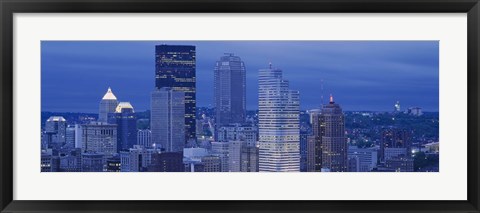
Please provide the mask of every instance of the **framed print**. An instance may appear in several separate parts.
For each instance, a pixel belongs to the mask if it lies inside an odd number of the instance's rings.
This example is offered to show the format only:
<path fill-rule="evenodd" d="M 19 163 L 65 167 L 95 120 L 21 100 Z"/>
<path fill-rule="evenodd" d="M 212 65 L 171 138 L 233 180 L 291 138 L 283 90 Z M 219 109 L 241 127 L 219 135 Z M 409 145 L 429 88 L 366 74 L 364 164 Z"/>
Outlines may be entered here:
<path fill-rule="evenodd" d="M 251 1 L 113 1 L 5 1 L 1 2 L 2 32 L 1 182 L 1 212 L 91 211 L 95 212 L 286 211 L 291 212 L 328 211 L 479 212 L 478 175 L 479 5 L 477 0 L 457 1 L 444 0 L 399 2 L 395 1 Z"/>

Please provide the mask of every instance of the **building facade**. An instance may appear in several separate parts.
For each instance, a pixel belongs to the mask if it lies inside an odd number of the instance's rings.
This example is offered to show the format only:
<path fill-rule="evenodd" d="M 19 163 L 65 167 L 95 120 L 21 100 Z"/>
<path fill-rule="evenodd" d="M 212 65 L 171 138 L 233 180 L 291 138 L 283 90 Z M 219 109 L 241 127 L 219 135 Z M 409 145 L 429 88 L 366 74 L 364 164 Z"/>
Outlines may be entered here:
<path fill-rule="evenodd" d="M 117 124 L 110 124 L 99 122 L 92 122 L 94 123 L 86 124 L 82 125 L 82 132 L 83 130 L 82 139 L 82 152 L 97 153 L 101 153 L 107 156 L 111 156 L 117 153 Z"/>
<path fill-rule="evenodd" d="M 235 124 L 229 124 L 221 127 L 217 129 L 217 141 L 223 142 L 234 141 L 245 141 L 247 145 L 251 146 L 255 146 L 257 142 L 258 138 L 258 128 L 255 126 L 248 124 L 241 124 L 237 123 Z"/>
<path fill-rule="evenodd" d="M 185 118 L 185 92 L 176 91 L 167 87 L 163 87 L 152 92 L 151 97 L 151 120 L 150 118 L 151 137 L 152 143 L 155 147 L 163 149 L 167 152 L 181 152 L 185 146 L 186 143 L 185 138 L 185 130 L 184 126 Z"/>
<path fill-rule="evenodd" d="M 278 69 L 273 69 L 270 64 L 270 69 L 263 69 L 259 70 L 259 111 L 258 115 L 259 141 L 259 172 L 300 172 L 300 157 L 299 142 L 300 138 L 299 127 L 299 109 L 300 103 L 299 96 L 299 92 L 290 89 L 288 81 L 282 78 L 282 70 Z"/>
<path fill-rule="evenodd" d="M 131 147 L 128 151 L 121 151 L 120 154 L 120 166 L 121 164 L 120 171 L 123 172 L 146 172 L 151 163 L 151 158 L 152 154 L 158 152 L 156 149 L 147 149 L 144 147 L 139 145 L 135 145 L 132 149 Z"/>
<path fill-rule="evenodd" d="M 114 113 L 118 104 L 117 98 L 116 97 L 113 93 L 110 86 L 100 102 L 99 107 L 99 116 L 97 121 L 100 122 L 108 122 L 108 117 L 109 113 Z"/>
<path fill-rule="evenodd" d="M 348 149 L 347 144 L 347 140 L 345 136 L 345 119 L 344 114 L 340 106 L 334 102 L 333 98 L 331 95 L 329 104 L 324 105 L 322 109 L 321 115 L 319 117 L 319 123 L 321 127 L 320 129 L 324 133 L 318 133 L 322 135 L 321 140 L 316 142 L 320 142 L 321 146 L 322 158 L 322 163 L 321 167 L 327 169 L 332 172 L 347 172 L 348 170 L 347 153 Z"/>
<path fill-rule="evenodd" d="M 147 148 L 153 147 L 152 146 L 151 137 L 151 130 L 147 129 L 143 129 L 145 130 L 138 130 L 137 135 L 137 145 L 141 145 Z"/>
<path fill-rule="evenodd" d="M 231 53 L 227 53 L 221 57 L 219 61 L 217 61 L 214 70 L 214 102 L 216 113 L 216 122 L 217 128 L 226 125 L 233 123 L 242 123 L 245 121 L 246 111 L 246 69 L 244 63 L 241 58 Z"/>
<path fill-rule="evenodd" d="M 59 149 L 66 144 L 66 133 L 67 126 L 65 118 L 61 116 L 52 116 L 47 119 L 47 120 L 45 124 L 45 135 L 46 144 L 48 148 Z"/>
<path fill-rule="evenodd" d="M 385 162 L 386 158 L 386 151 L 391 153 L 394 152 L 402 152 L 403 149 L 397 150 L 399 149 L 391 149 L 394 148 L 405 148 L 405 154 L 411 152 L 411 145 L 410 132 L 406 130 L 402 129 L 397 129 L 391 128 L 393 129 L 384 129 L 382 132 L 380 144 L 380 154 L 379 152 L 380 160 L 381 162 Z"/>
<path fill-rule="evenodd" d="M 184 111 L 185 141 L 192 139 L 196 139 L 196 79 L 196 51 L 195 46 L 179 45 L 157 45 L 155 51 L 155 61 L 156 65 L 155 70 L 155 86 L 158 90 L 164 87 L 168 87 L 176 91 L 183 92 L 185 97 L 184 106 Z"/>
<path fill-rule="evenodd" d="M 120 102 L 117 106 L 114 113 L 109 113 L 108 123 L 117 125 L 117 151 L 123 150 L 127 150 L 131 148 L 136 144 L 137 140 L 136 116 L 134 110 L 133 106 L 128 102 Z"/>

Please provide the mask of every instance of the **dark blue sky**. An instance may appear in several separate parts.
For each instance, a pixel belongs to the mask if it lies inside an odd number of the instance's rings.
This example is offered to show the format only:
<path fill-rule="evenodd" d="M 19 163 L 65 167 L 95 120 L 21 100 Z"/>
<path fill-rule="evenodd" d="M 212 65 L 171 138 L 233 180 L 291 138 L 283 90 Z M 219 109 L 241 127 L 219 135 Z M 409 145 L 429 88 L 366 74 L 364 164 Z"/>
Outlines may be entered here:
<path fill-rule="evenodd" d="M 283 69 L 284 77 L 289 80 L 291 89 L 300 91 L 301 109 L 317 108 L 321 103 L 321 82 L 323 78 L 325 101 L 331 92 L 336 101 L 346 110 L 392 111 L 395 101 L 400 101 L 403 110 L 411 106 L 420 106 L 426 111 L 438 111 L 439 97 L 439 43 L 435 41 L 184 41 L 178 42 L 159 41 L 43 41 L 41 45 L 41 77 L 42 111 L 69 112 L 98 112 L 98 104 L 109 86 L 120 101 L 130 101 L 137 111 L 143 111 L 149 108 L 149 96 L 154 87 L 155 44 L 182 44 L 195 45 L 197 49 L 197 106 L 211 106 L 213 99 L 213 70 L 215 62 L 225 53 L 233 53 L 241 57 L 247 67 L 247 109 L 257 109 L 257 92 L 258 88 L 257 75 L 259 69 L 268 67 L 270 61 L 274 67 Z"/>

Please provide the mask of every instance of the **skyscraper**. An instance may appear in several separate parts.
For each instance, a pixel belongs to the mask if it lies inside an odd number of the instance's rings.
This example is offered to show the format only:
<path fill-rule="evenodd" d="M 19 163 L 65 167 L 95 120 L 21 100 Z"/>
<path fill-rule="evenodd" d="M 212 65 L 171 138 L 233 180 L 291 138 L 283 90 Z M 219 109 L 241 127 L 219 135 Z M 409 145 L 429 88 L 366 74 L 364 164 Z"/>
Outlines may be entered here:
<path fill-rule="evenodd" d="M 111 113 L 115 112 L 116 108 L 118 104 L 116 96 L 113 93 L 110 87 L 109 87 L 106 93 L 100 102 L 99 107 L 99 113 L 98 122 L 105 122 L 105 124 L 108 120 L 108 114 Z"/>
<path fill-rule="evenodd" d="M 155 87 L 158 89 L 165 87 L 171 88 L 175 91 L 179 91 L 184 92 L 185 99 L 184 104 L 185 105 L 184 109 L 185 141 L 192 139 L 196 139 L 196 119 L 195 121 L 196 113 L 196 53 L 195 46 L 179 45 L 157 45 L 155 59 L 156 66 L 155 71 Z"/>
<path fill-rule="evenodd" d="M 312 128 L 313 135 L 308 137 L 309 143 L 308 149 L 309 171 L 321 172 L 322 167 L 322 138 L 325 134 L 325 126 L 324 117 L 321 116 L 321 108 L 320 111 L 314 110 L 310 110 L 310 120 Z"/>
<path fill-rule="evenodd" d="M 299 109 L 300 104 L 298 91 L 290 90 L 288 81 L 282 78 L 282 70 L 278 69 L 273 69 L 270 64 L 270 69 L 259 69 L 259 111 L 258 115 L 259 123 L 259 172 L 296 172 L 300 171 L 300 157 L 299 142 L 300 138 L 299 121 Z"/>
<path fill-rule="evenodd" d="M 166 152 L 182 152 L 186 142 L 185 139 L 185 130 L 184 126 L 185 116 L 185 97 L 184 92 L 174 90 L 167 87 L 163 87 L 152 92 L 151 97 L 151 139 L 152 143 L 158 148 L 165 149 Z"/>
<path fill-rule="evenodd" d="M 137 140 L 136 135 L 137 137 L 136 118 L 133 106 L 128 102 L 120 102 L 117 106 L 115 112 L 108 114 L 108 123 L 117 125 L 117 151 L 123 150 L 127 150 L 131 148 L 136 144 Z"/>
<path fill-rule="evenodd" d="M 226 125 L 233 123 L 242 123 L 245 121 L 246 111 L 246 71 L 244 63 L 241 58 L 231 53 L 227 53 L 217 61 L 214 69 L 214 103 L 216 111 L 216 122 L 217 128 Z"/>
<path fill-rule="evenodd" d="M 320 119 L 319 123 L 322 127 L 323 133 L 317 133 L 322 135 L 321 138 L 322 162 L 322 168 L 326 169 L 332 172 L 347 172 L 348 167 L 347 154 L 348 150 L 347 143 L 345 135 L 345 118 L 342 110 L 340 106 L 334 102 L 333 97 L 334 96 L 330 96 L 330 100 L 329 104 L 323 106 L 319 119 Z"/>

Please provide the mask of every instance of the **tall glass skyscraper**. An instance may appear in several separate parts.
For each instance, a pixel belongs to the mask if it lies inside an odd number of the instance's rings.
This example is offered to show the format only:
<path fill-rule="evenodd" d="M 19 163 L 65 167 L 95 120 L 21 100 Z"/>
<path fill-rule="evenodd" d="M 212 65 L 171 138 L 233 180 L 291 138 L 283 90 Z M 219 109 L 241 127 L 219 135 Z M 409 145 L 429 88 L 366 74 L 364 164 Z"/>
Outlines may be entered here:
<path fill-rule="evenodd" d="M 182 152 L 185 145 L 185 130 L 184 126 L 185 110 L 185 97 L 184 92 L 176 91 L 167 87 L 163 87 L 152 92 L 151 97 L 151 142 L 157 147 L 165 149 L 168 152 Z"/>
<path fill-rule="evenodd" d="M 120 102 L 116 108 L 115 113 L 109 113 L 108 123 L 113 124 L 117 124 L 117 151 L 126 150 L 133 148 L 137 141 L 136 117 L 133 106 L 128 102 Z"/>
<path fill-rule="evenodd" d="M 115 112 L 118 102 L 116 97 L 113 93 L 110 87 L 109 87 L 106 93 L 100 102 L 99 107 L 99 113 L 98 122 L 102 122 L 106 123 L 108 120 L 108 114 L 111 113 Z"/>
<path fill-rule="evenodd" d="M 336 172 L 347 172 L 348 167 L 347 156 L 348 149 L 347 145 L 347 141 L 345 135 L 345 117 L 341 108 L 338 104 L 335 103 L 332 96 L 330 96 L 329 104 L 323 106 L 319 119 L 320 119 L 319 124 L 321 126 L 321 130 L 317 134 L 321 135 L 321 141 L 317 141 L 317 143 L 321 143 L 322 157 L 321 156 L 322 163 L 321 167 L 327 171 Z"/>
<path fill-rule="evenodd" d="M 246 69 L 244 63 L 241 58 L 231 53 L 227 53 L 217 61 L 214 69 L 214 103 L 216 110 L 216 122 L 217 128 L 233 123 L 242 123 L 245 121 L 246 107 Z"/>
<path fill-rule="evenodd" d="M 258 115 L 259 123 L 259 172 L 300 172 L 300 146 L 299 113 L 300 103 L 298 91 L 290 90 L 288 81 L 283 79 L 282 74 L 282 70 L 278 69 L 273 69 L 270 64 L 270 69 L 259 69 L 259 111 Z"/>
<path fill-rule="evenodd" d="M 165 87 L 171 88 L 175 91 L 180 91 L 185 93 L 185 117 L 184 121 L 185 131 L 185 140 L 196 139 L 196 119 L 195 121 L 196 113 L 196 51 L 195 46 L 179 45 L 157 45 L 155 59 L 156 66 L 155 71 L 155 87 L 158 89 Z"/>

